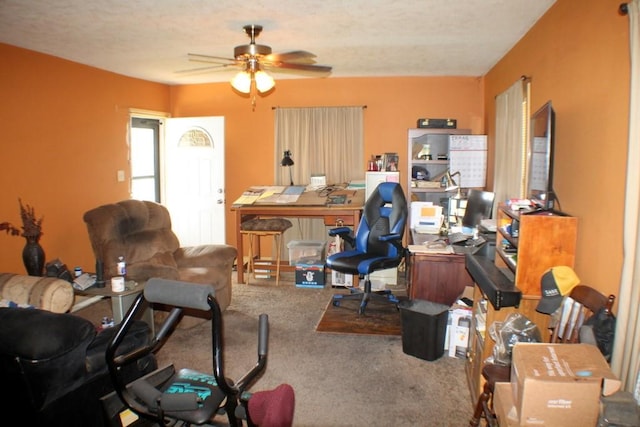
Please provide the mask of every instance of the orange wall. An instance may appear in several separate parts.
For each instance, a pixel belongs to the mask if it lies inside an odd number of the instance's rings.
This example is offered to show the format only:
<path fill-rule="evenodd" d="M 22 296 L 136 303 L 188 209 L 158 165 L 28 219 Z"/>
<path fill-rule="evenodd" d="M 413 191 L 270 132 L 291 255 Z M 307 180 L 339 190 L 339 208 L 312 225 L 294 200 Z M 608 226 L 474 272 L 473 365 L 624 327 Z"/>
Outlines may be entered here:
<path fill-rule="evenodd" d="M 0 141 L 1 152 L 0 180 L 3 198 L 0 204 L 0 222 L 7 221 L 21 227 L 18 198 L 33 206 L 37 215 L 44 215 L 42 244 L 48 261 L 58 257 L 72 269 L 76 264 L 93 271 L 94 261 L 82 216 L 85 211 L 101 204 L 130 197 L 128 183 L 116 181 L 116 173 L 119 169 L 128 171 L 128 154 L 126 132 L 130 108 L 169 111 L 169 91 L 167 86 L 125 77 L 78 64 L 6 45 L 0 44 L 0 55 L 2 62 L 0 69 L 0 122 L 2 126 Z M 0 271 L 25 272 L 21 257 L 24 238 L 0 235 Z"/>
<path fill-rule="evenodd" d="M 559 0 L 535 26 L 485 77 L 486 130 L 492 136 L 495 132 L 495 111 L 494 98 L 524 74 L 532 78 L 532 112 L 548 100 L 552 100 L 556 115 L 555 188 L 563 210 L 579 218 L 577 258 L 575 269 L 582 281 L 607 293 L 617 294 L 622 262 L 622 216 L 626 166 L 629 93 L 629 65 L 628 18 L 617 15 L 620 0 L 582 0 L 578 8 L 574 0 Z"/>
<path fill-rule="evenodd" d="M 415 127 L 419 117 L 444 118 L 456 118 L 459 128 L 471 129 L 473 133 L 483 133 L 483 87 L 481 79 L 465 77 L 442 77 L 436 78 L 347 78 L 278 80 L 275 91 L 266 97 L 258 97 L 254 112 L 248 98 L 238 96 L 227 83 L 179 86 L 171 88 L 173 109 L 172 116 L 194 116 L 217 115 L 225 116 L 226 184 L 228 206 L 247 188 L 254 184 L 274 184 L 274 168 L 281 158 L 281 153 L 274 158 L 274 107 L 367 105 L 364 115 L 365 150 L 361 163 L 363 179 L 367 159 L 373 154 L 388 152 L 399 152 L 402 183 L 407 181 L 407 129 Z M 227 222 L 227 242 L 235 244 L 235 220 L 230 210 Z"/>
<path fill-rule="evenodd" d="M 413 127 L 419 117 L 457 118 L 459 127 L 469 128 L 476 133 L 483 133 L 484 114 L 482 79 L 469 77 L 288 80 L 278 81 L 275 91 L 267 97 L 258 99 L 256 110 L 252 111 L 250 100 L 233 93 L 228 83 L 171 87 L 126 77 L 10 46 L 0 44 L 3 66 L 0 70 L 0 93 L 6 96 L 0 106 L 0 120 L 4 125 L 2 143 L 4 164 L 0 172 L 4 195 L 0 210 L 0 222 L 7 221 L 20 226 L 18 198 L 35 207 L 37 215 L 44 215 L 44 235 L 41 241 L 49 260 L 59 258 L 71 268 L 78 265 L 87 270 L 93 270 L 94 261 L 82 216 L 85 211 L 98 205 L 128 198 L 128 184 L 116 181 L 116 170 L 128 170 L 126 134 L 130 108 L 170 112 L 174 117 L 216 115 L 224 116 L 226 125 L 226 165 L 227 199 L 230 204 L 249 184 L 272 183 L 275 161 L 273 151 L 273 106 L 314 106 L 365 105 L 365 153 L 361 164 L 372 154 L 395 151 L 401 155 L 400 165 L 403 182 L 406 178 L 407 129 Z M 24 272 L 20 254 L 25 239 L 0 235 L 0 271 Z M 235 245 L 234 223 L 230 216 L 227 227 L 227 241 Z"/>

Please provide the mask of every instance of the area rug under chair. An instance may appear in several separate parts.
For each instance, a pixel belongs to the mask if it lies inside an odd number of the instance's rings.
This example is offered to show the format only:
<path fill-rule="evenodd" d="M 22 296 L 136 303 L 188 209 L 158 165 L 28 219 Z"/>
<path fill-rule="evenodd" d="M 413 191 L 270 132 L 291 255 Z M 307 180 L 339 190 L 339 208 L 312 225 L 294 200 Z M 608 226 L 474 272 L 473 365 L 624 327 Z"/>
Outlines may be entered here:
<path fill-rule="evenodd" d="M 332 297 L 328 303 L 316 328 L 316 332 L 343 334 L 382 335 L 401 336 L 401 319 L 400 312 L 395 304 L 376 301 L 370 301 L 367 306 L 363 314 L 358 314 L 358 308 L 360 304 L 360 300 L 341 300 L 339 306 L 334 306 Z"/>

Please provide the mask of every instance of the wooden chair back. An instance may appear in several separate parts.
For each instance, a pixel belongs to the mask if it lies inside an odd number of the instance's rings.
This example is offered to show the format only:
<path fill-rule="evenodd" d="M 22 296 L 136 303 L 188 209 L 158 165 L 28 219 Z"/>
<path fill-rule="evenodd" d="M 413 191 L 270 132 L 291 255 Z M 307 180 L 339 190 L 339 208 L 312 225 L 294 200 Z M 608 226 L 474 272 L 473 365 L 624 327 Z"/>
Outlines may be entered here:
<path fill-rule="evenodd" d="M 596 290 L 586 285 L 577 285 L 563 302 L 557 318 L 552 320 L 550 327 L 551 332 L 550 339 L 550 343 L 575 343 L 579 342 L 579 330 L 583 325 L 585 320 L 603 308 L 611 312 L 612 307 L 615 299 L 614 295 L 605 296 Z"/>

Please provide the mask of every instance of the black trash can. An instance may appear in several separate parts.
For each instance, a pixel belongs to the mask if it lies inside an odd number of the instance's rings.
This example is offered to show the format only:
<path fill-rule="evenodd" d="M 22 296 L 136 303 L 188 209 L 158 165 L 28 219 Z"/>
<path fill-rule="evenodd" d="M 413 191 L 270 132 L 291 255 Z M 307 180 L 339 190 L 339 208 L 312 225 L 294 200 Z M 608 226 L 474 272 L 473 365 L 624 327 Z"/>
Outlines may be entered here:
<path fill-rule="evenodd" d="M 419 299 L 410 300 L 400 301 L 399 306 L 401 311 L 402 337 L 403 352 L 427 361 L 433 361 L 439 358 L 443 355 L 448 317 L 449 306 Z"/>

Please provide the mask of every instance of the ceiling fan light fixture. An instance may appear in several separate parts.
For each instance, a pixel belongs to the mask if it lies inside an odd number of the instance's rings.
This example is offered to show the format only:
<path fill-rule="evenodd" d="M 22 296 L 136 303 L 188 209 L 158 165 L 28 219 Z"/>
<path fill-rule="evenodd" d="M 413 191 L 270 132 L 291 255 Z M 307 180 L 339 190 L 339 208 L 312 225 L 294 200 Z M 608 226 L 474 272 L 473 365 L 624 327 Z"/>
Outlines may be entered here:
<path fill-rule="evenodd" d="M 247 71 L 241 71 L 235 75 L 231 82 L 232 87 L 236 90 L 242 93 L 250 93 L 251 87 L 251 74 Z"/>
<path fill-rule="evenodd" d="M 273 78 L 267 73 L 261 70 L 255 73 L 255 77 L 256 87 L 258 91 L 262 93 L 271 90 L 275 86 L 275 82 Z"/>

